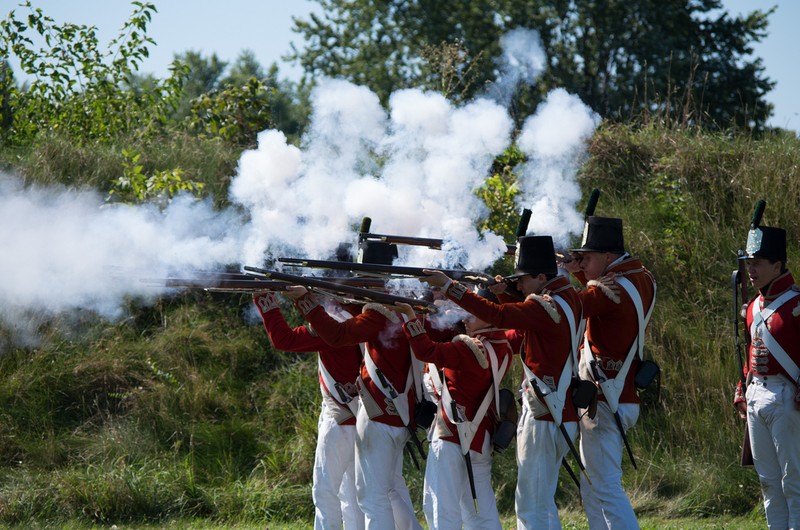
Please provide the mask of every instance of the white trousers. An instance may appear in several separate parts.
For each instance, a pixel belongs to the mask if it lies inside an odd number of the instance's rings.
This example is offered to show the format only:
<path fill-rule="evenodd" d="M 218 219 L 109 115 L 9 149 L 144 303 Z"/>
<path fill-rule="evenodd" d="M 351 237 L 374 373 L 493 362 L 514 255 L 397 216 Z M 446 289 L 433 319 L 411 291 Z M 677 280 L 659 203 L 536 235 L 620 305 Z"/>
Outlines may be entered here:
<path fill-rule="evenodd" d="M 569 447 L 563 435 L 552 421 L 535 420 L 529 406 L 524 401 L 522 414 L 517 429 L 517 454 L 518 476 L 515 494 L 515 502 L 518 530 L 531 530 L 535 529 L 558 530 L 561 526 L 555 499 L 561 461 L 569 451 Z M 575 440 L 578 429 L 577 422 L 566 422 L 564 425 L 571 440 Z"/>
<path fill-rule="evenodd" d="M 328 411 L 324 400 L 318 423 L 318 433 L 313 474 L 312 496 L 315 508 L 314 530 L 341 530 L 343 523 L 345 530 L 365 530 L 364 516 L 357 503 L 355 484 L 355 439 L 356 429 L 355 425 L 339 425 Z"/>
<path fill-rule="evenodd" d="M 434 440 L 430 443 L 426 465 L 423 506 L 427 523 L 431 530 L 446 530 L 463 528 L 467 530 L 502 530 L 491 480 L 492 460 L 489 437 L 487 433 L 484 440 L 482 454 L 469 450 L 478 504 L 478 512 L 474 504 L 464 457 L 459 444 L 439 439 Z"/>
<path fill-rule="evenodd" d="M 755 470 L 758 474 L 763 495 L 768 527 L 772 529 L 800 529 L 800 410 L 795 409 L 794 402 L 795 386 L 782 377 L 774 376 L 761 377 L 757 375 L 747 389 L 746 395 L 748 412 L 747 419 Z"/>
<path fill-rule="evenodd" d="M 405 427 L 394 427 L 370 420 L 363 406 L 357 414 L 355 449 L 356 492 L 358 503 L 365 516 L 366 530 L 423 530 L 416 517 L 407 486 L 402 475 L 403 449 L 411 434 Z"/>
<path fill-rule="evenodd" d="M 581 496 L 590 529 L 621 529 L 626 530 L 639 528 L 638 522 L 629 500 L 622 486 L 622 461 L 624 449 L 624 442 L 616 424 L 614 416 L 606 402 L 600 400 L 597 407 L 597 413 L 594 421 L 583 413 L 580 423 L 580 452 L 592 484 L 590 485 L 584 476 L 581 477 Z M 627 431 L 635 425 L 639 415 L 639 404 L 620 404 L 618 410 L 623 428 Z"/>

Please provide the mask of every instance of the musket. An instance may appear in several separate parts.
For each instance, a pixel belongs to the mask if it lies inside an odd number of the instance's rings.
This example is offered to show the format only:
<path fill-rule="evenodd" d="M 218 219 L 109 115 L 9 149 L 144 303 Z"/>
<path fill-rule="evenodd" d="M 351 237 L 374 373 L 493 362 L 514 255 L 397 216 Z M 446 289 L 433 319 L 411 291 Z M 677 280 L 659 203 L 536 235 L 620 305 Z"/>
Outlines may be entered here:
<path fill-rule="evenodd" d="M 733 271 L 732 278 L 733 308 L 734 342 L 737 359 L 742 392 L 746 391 L 747 385 L 745 375 L 745 363 L 740 342 L 739 323 L 741 307 L 746 307 L 749 302 L 748 287 L 748 276 L 746 270 L 746 260 L 740 258 L 745 255 L 745 250 L 738 250 L 738 268 Z M 749 433 L 749 429 L 745 426 L 739 465 L 746 466 L 754 465 L 753 461 Z M 765 200 L 761 199 L 757 203 L 751 220 L 750 229 L 754 229 L 758 227 L 762 219 L 766 204 Z M 744 326 L 745 343 L 749 350 L 751 340 L 749 328 Z"/>
<path fill-rule="evenodd" d="M 299 276 L 251 266 L 244 266 L 243 270 L 274 280 L 284 281 L 293 285 L 301 285 L 351 297 L 357 300 L 374 302 L 384 304 L 393 305 L 399 302 L 406 303 L 412 306 L 415 311 L 422 313 L 436 313 L 436 305 L 429 301 L 399 296 L 373 290 L 334 283 L 328 279 L 322 279 L 315 277 Z M 327 262 L 342 265 L 354 265 L 340 262 Z"/>
<path fill-rule="evenodd" d="M 478 513 L 478 504 L 474 476 L 471 459 L 469 445 L 465 448 L 463 445 L 464 440 L 462 437 L 462 432 L 459 431 L 460 448 L 463 455 L 468 476 L 468 479 L 476 513 Z M 467 420 L 458 408 L 456 401 L 451 401 L 451 409 L 450 414 L 451 420 L 456 424 L 457 430 L 460 423 L 465 423 Z"/>
<path fill-rule="evenodd" d="M 557 426 L 566 442 L 572 455 L 573 455 L 577 462 L 581 471 L 590 485 L 592 484 L 585 467 L 575 447 L 573 442 L 568 433 L 563 423 L 559 421 Z M 535 394 L 542 404 L 543 404 L 550 410 L 548 401 L 545 398 L 545 394 L 539 386 L 535 378 L 532 378 L 530 382 Z M 572 470 L 571 470 L 565 460 L 563 461 L 572 475 Z M 550 411 L 555 423 L 555 415 Z"/>
<path fill-rule="evenodd" d="M 359 233 L 360 240 L 377 240 L 392 244 L 398 244 L 416 246 L 421 246 L 436 250 L 441 250 L 444 243 L 444 239 L 395 235 L 371 233 Z M 516 251 L 516 245 L 506 245 L 505 255 L 514 255 Z"/>
<path fill-rule="evenodd" d="M 240 278 L 227 279 L 201 278 L 168 278 L 164 280 L 164 286 L 170 288 L 180 288 L 201 289 L 211 292 L 251 292 L 274 291 L 283 291 L 292 284 L 284 281 L 259 279 L 251 275 L 242 274 Z M 347 277 L 343 278 L 331 277 L 321 277 L 320 279 L 339 285 L 367 288 L 385 288 L 385 282 L 378 278 Z"/>
<path fill-rule="evenodd" d="M 638 469 L 632 450 L 625 432 L 624 426 L 622 425 L 619 409 L 613 411 L 614 419 L 634 469 Z M 607 381 L 607 378 L 598 365 L 597 361 L 593 360 L 588 363 L 596 382 L 601 385 Z"/>
<path fill-rule="evenodd" d="M 441 250 L 444 243 L 444 239 L 436 238 L 428 238 L 409 236 L 370 233 L 369 228 L 370 224 L 362 225 L 359 235 L 359 242 L 366 240 L 377 240 L 392 244 L 398 244 L 416 246 L 422 246 L 437 250 Z M 531 210 L 527 209 L 523 209 L 516 233 L 516 238 L 524 236 L 531 216 Z M 505 255 L 515 255 L 517 246 L 514 244 L 507 244 L 506 247 Z"/>
<path fill-rule="evenodd" d="M 351 263 L 323 260 L 315 260 L 300 258 L 281 258 L 276 261 L 299 267 L 328 269 L 333 270 L 344 270 L 366 274 L 378 275 L 382 277 L 391 279 L 410 278 L 423 278 L 427 276 L 423 271 L 427 269 L 432 270 L 440 270 L 451 278 L 467 283 L 490 285 L 497 283 L 494 278 L 488 274 L 480 272 L 459 270 L 443 270 L 432 267 L 414 267 L 387 265 L 368 263 Z"/>

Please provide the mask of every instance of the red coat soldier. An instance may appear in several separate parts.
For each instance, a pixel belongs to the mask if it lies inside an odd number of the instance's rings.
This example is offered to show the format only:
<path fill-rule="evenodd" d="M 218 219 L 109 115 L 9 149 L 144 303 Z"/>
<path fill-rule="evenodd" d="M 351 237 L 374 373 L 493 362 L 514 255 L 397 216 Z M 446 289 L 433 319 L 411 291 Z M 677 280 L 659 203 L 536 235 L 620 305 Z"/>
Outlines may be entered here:
<path fill-rule="evenodd" d="M 320 337 L 332 347 L 344 347 L 365 343 L 364 358 L 357 383 L 361 403 L 356 422 L 355 458 L 356 488 L 358 503 L 365 515 L 366 529 L 421 529 L 416 517 L 408 490 L 402 475 L 403 449 L 415 428 L 414 413 L 417 391 L 421 384 L 422 368 L 413 363 L 409 344 L 402 329 L 403 319 L 399 311 L 380 304 L 366 304 L 360 314 L 350 319 L 340 322 L 327 313 L 317 299 L 302 288 L 296 288 L 287 294 L 296 298 L 296 305 Z M 397 253 L 395 245 L 375 241 L 363 241 L 361 248 L 361 262 L 390 264 Z"/>
<path fill-rule="evenodd" d="M 426 465 L 423 506 L 430 529 L 462 528 L 488 530 L 501 530 L 491 478 L 492 464 L 491 438 L 494 431 L 494 418 L 499 415 L 499 398 L 500 384 L 510 364 L 511 348 L 504 330 L 498 329 L 470 314 L 464 321 L 467 335 L 458 335 L 449 342 L 434 342 L 427 332 L 423 321 L 415 316 L 410 305 L 402 303 L 401 307 L 408 319 L 404 329 L 414 354 L 419 360 L 429 363 L 430 372 L 439 395 L 437 414 L 430 435 L 430 445 Z"/>
<path fill-rule="evenodd" d="M 322 406 L 318 423 L 318 432 L 313 473 L 312 496 L 315 507 L 315 519 L 314 526 L 315 530 L 332 529 L 360 529 L 364 529 L 364 516 L 357 504 L 355 485 L 354 448 L 356 415 L 359 403 L 355 384 L 363 357 L 358 345 L 332 348 L 306 326 L 290 328 L 283 317 L 278 304 L 278 295 L 273 292 L 254 294 L 254 301 L 271 341 L 276 349 L 291 352 L 318 352 L 319 380 L 322 397 Z M 337 318 L 350 318 L 360 306 L 336 308 Z"/>
<path fill-rule="evenodd" d="M 517 528 L 561 528 L 554 497 L 561 463 L 577 433 L 577 415 L 568 389 L 575 366 L 581 310 L 577 294 L 567 278 L 558 275 L 552 238 L 548 236 L 528 236 L 519 239 L 516 267 L 516 273 L 508 278 L 515 281 L 526 300 L 514 302 L 507 296 L 500 295 L 507 303 L 499 304 L 490 302 L 469 291 L 461 284 L 450 279 L 441 272 L 434 272 L 424 280 L 432 285 L 440 287 L 449 298 L 481 320 L 501 328 L 511 328 L 523 332 L 522 357 L 525 373 L 523 408 L 517 431 L 517 459 L 519 468 L 516 494 Z"/>
<path fill-rule="evenodd" d="M 747 305 L 746 322 L 751 338 L 747 365 L 744 370 L 747 383 L 746 391 L 739 382 L 735 404 L 740 413 L 747 421 L 754 467 L 759 476 L 768 526 L 772 529 L 800 529 L 800 415 L 800 292 L 786 265 L 786 232 L 780 228 L 755 225 L 749 233 L 745 255 L 741 259 L 746 259 L 748 276 L 759 294 Z"/>
<path fill-rule="evenodd" d="M 587 324 L 580 362 L 582 379 L 593 379 L 599 388 L 597 412 L 594 417 L 583 413 L 580 422 L 580 448 L 591 483 L 582 477 L 581 493 L 590 528 L 639 528 L 636 516 L 621 483 L 623 444 L 627 445 L 626 431 L 635 425 L 639 414 L 639 400 L 634 383 L 634 378 L 642 357 L 645 330 L 654 304 L 656 289 L 654 278 L 638 259 L 632 257 L 624 250 L 622 219 L 590 216 L 586 220 L 582 246 L 571 251 L 576 258 L 566 266 L 585 287 L 579 294 Z"/>

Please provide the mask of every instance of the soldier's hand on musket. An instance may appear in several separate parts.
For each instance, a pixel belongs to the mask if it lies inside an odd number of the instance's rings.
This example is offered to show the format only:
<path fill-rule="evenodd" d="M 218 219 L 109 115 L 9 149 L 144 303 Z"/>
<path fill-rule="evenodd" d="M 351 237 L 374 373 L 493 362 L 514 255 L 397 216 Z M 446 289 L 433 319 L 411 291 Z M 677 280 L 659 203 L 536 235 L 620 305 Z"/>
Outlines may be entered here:
<path fill-rule="evenodd" d="M 294 285 L 286 287 L 285 296 L 293 300 L 297 300 L 309 292 L 304 286 Z"/>
<path fill-rule="evenodd" d="M 410 321 L 416 318 L 416 314 L 412 306 L 407 303 L 401 302 L 395 302 L 394 308 L 407 316 Z"/>
<path fill-rule="evenodd" d="M 581 270 L 582 255 L 579 252 L 571 257 L 568 261 L 564 260 L 559 262 L 559 266 L 563 267 L 567 271 L 572 274 L 573 274 Z"/>
<path fill-rule="evenodd" d="M 506 291 L 508 287 L 508 285 L 504 277 L 500 275 L 496 275 L 494 279 L 496 283 L 492 284 L 487 287 L 489 291 L 496 295 L 500 294 Z"/>
<path fill-rule="evenodd" d="M 428 269 L 423 269 L 423 272 L 426 276 L 419 278 L 421 282 L 425 282 L 433 287 L 439 288 L 443 287 L 453 280 L 446 275 L 442 272 L 438 270 Z"/>

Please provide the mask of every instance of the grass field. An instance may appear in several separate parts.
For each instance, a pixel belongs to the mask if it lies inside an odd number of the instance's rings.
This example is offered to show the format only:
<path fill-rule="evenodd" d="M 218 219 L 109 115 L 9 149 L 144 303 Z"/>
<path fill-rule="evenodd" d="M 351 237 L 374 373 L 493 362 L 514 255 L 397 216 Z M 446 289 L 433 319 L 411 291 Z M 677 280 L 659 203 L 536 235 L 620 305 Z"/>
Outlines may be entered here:
<path fill-rule="evenodd" d="M 307 521 L 292 523 L 273 523 L 265 521 L 256 521 L 244 523 L 229 523 L 204 520 L 175 520 L 158 523 L 146 524 L 87 525 L 79 522 L 50 522 L 41 524 L 31 523 L 28 528 L 46 530 L 97 530 L 101 529 L 114 530 L 155 530 L 159 529 L 180 530 L 305 530 L 311 527 L 311 523 Z M 753 514 L 753 517 L 723 517 L 666 519 L 655 517 L 644 517 L 639 520 L 642 530 L 760 530 L 767 526 L 762 514 Z M 562 527 L 566 530 L 582 530 L 588 528 L 585 517 L 582 513 L 561 511 Z M 512 517 L 503 519 L 503 530 L 512 530 L 516 527 Z M 424 528 L 428 528 L 423 519 L 419 520 Z M 0 526 L 0 528 L 12 528 L 5 526 Z"/>

